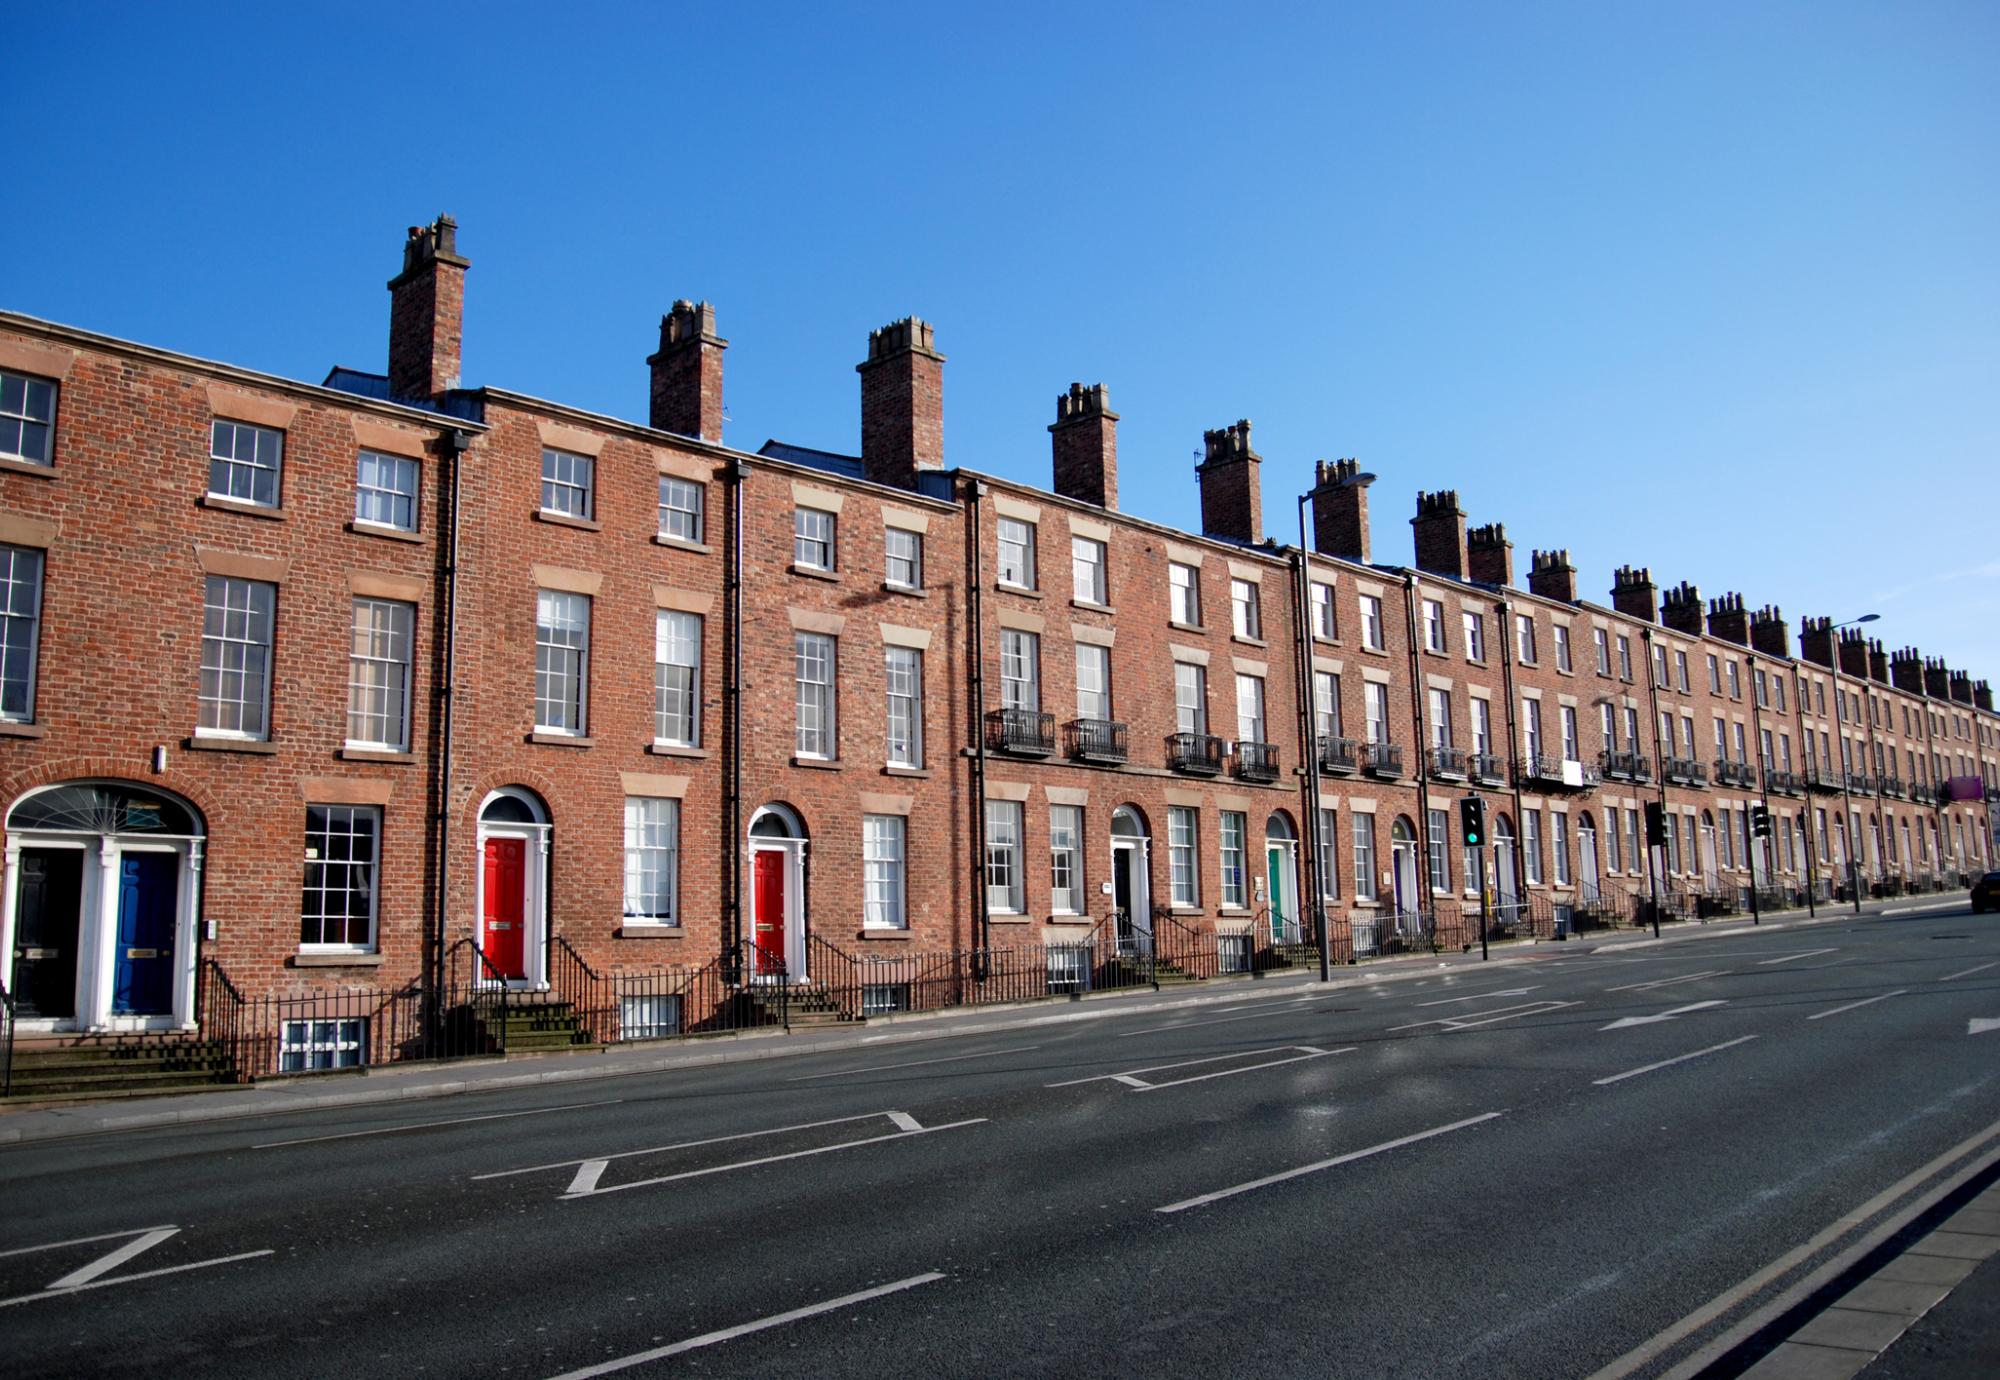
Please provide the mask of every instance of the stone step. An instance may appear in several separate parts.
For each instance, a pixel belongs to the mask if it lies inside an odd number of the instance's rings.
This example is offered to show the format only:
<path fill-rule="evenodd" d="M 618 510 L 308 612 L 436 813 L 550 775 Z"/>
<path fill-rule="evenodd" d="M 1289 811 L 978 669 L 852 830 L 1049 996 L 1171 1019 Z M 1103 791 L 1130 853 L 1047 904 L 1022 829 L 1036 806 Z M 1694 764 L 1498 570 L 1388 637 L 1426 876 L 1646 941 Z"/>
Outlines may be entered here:
<path fill-rule="evenodd" d="M 31 1073 L 27 1076 L 16 1068 L 9 1100 L 43 1100 L 53 1098 L 92 1098 L 121 1095 L 136 1096 L 161 1091 L 224 1083 L 229 1077 L 223 1069 L 200 1069 L 124 1071 L 113 1073 L 80 1073 L 73 1070 L 51 1070 L 44 1074 Z"/>

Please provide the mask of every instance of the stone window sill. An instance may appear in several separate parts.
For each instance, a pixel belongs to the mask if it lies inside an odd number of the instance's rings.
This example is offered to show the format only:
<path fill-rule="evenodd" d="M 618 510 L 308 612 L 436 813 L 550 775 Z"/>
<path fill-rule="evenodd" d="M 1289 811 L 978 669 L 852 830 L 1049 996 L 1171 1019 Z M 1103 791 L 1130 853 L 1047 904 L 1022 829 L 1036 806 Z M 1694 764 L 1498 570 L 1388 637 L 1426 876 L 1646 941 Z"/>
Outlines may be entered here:
<path fill-rule="evenodd" d="M 880 588 L 885 592 L 903 596 L 923 599 L 929 597 L 929 591 L 920 587 L 900 584 L 885 581 Z"/>
<path fill-rule="evenodd" d="M 354 534 L 414 544 L 424 544 L 427 539 L 422 533 L 354 519 L 345 524 L 346 530 Z"/>
<path fill-rule="evenodd" d="M 414 764 L 417 759 L 413 752 L 353 747 L 343 747 L 336 755 L 342 760 L 367 763 L 404 765 Z"/>
<path fill-rule="evenodd" d="M 183 740 L 183 746 L 185 750 L 225 752 L 258 755 L 275 755 L 279 749 L 276 744 L 267 740 L 256 740 L 194 735 Z"/>
<path fill-rule="evenodd" d="M 655 742 L 648 745 L 646 750 L 650 755 L 687 759 L 706 759 L 712 755 L 709 749 L 699 746 L 667 744 Z"/>
<path fill-rule="evenodd" d="M 1115 615 L 1116 611 L 1115 606 L 1073 598 L 1070 602 L 1072 607 L 1078 609 L 1106 615 Z"/>
<path fill-rule="evenodd" d="M 788 568 L 790 573 L 804 577 L 837 583 L 841 578 L 838 572 L 793 562 Z"/>
<path fill-rule="evenodd" d="M 46 735 L 46 727 L 40 724 L 8 721 L 0 721 L 0 737 L 41 738 Z"/>
<path fill-rule="evenodd" d="M 204 494 L 197 501 L 198 506 L 267 520 L 286 521 L 287 514 L 282 506 L 272 507 L 246 502 L 212 494 Z"/>
<path fill-rule="evenodd" d="M 664 547 L 702 555 L 712 554 L 712 548 L 707 544 L 689 541 L 683 539 L 656 533 L 652 539 L 654 544 Z"/>
<path fill-rule="evenodd" d="M 912 779 L 929 779 L 932 775 L 932 771 L 926 768 L 891 765 L 885 765 L 882 769 L 883 776 Z"/>
<path fill-rule="evenodd" d="M 626 922 L 617 929 L 615 937 L 627 939 L 644 939 L 681 938 L 685 936 L 685 927 L 678 925 L 652 924 L 637 922 Z"/>
<path fill-rule="evenodd" d="M 1200 915 L 1204 913 L 1203 908 L 1199 906 L 1174 905 L 1169 907 L 1169 913 L 1175 915 Z"/>
<path fill-rule="evenodd" d="M 288 962 L 291 967 L 298 968 L 379 967 L 385 960 L 379 952 L 300 952 L 291 956 Z"/>
<path fill-rule="evenodd" d="M 599 520 L 578 518 L 549 510 L 538 509 L 533 512 L 534 520 L 548 524 L 595 532 L 602 530 L 602 524 Z"/>
<path fill-rule="evenodd" d="M 1205 634 L 1208 630 L 1204 624 L 1196 623 L 1188 623 L 1170 619 L 1169 623 L 1170 629 L 1201 634 Z"/>
<path fill-rule="evenodd" d="M 1228 919 L 1239 919 L 1251 917 L 1254 913 L 1247 907 L 1224 906 L 1218 909 L 1218 917 Z"/>
<path fill-rule="evenodd" d="M 844 763 L 838 759 L 819 758 L 794 755 L 791 760 L 792 766 L 818 770 L 831 770 L 836 771 L 844 769 Z"/>
<path fill-rule="evenodd" d="M 587 736 L 537 731 L 526 735 L 525 741 L 531 744 L 577 748 L 588 748 L 594 746 L 595 739 Z"/>
<path fill-rule="evenodd" d="M 1043 592 L 1033 588 L 1014 584 L 1002 581 L 996 581 L 994 587 L 996 591 L 1007 593 L 1020 597 L 1040 600 L 1045 597 Z"/>
<path fill-rule="evenodd" d="M 912 941 L 914 937 L 909 929 L 863 928 L 856 934 L 859 940 L 873 942 L 877 941 L 900 942 Z"/>
<path fill-rule="evenodd" d="M 38 464 L 33 462 L 9 458 L 0 458 L 0 471 L 28 475 L 45 479 L 53 479 L 57 476 L 54 466 Z"/>
<path fill-rule="evenodd" d="M 1268 642 L 1262 638 L 1232 634 L 1231 639 L 1232 643 L 1251 646 L 1261 649 L 1268 649 Z"/>

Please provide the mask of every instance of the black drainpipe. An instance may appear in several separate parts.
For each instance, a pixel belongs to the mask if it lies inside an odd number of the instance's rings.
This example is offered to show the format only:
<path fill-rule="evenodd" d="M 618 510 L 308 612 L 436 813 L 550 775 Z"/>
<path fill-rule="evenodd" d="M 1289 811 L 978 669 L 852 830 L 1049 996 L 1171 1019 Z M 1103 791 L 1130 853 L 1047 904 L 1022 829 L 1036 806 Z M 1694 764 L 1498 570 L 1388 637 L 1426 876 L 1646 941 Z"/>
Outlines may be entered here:
<path fill-rule="evenodd" d="M 1331 957 L 1327 915 L 1322 896 L 1325 860 L 1321 858 L 1319 761 L 1317 750 L 1311 643 L 1310 570 L 1304 532 L 1304 498 L 1300 502 L 1301 545 L 1294 555 L 1295 576 L 1293 581 L 1295 686 L 1299 741 L 1302 745 L 1301 780 L 1305 891 L 1300 910 L 1309 905 L 1314 916 L 1321 982 L 1331 981 Z M 1254 970 L 1254 939 L 1252 935 L 1250 960 Z"/>
<path fill-rule="evenodd" d="M 725 556 L 725 658 L 728 669 L 724 687 L 725 811 L 722 854 L 725 870 L 721 959 L 726 983 L 733 985 L 740 979 L 742 873 L 745 865 L 745 844 L 741 791 L 742 753 L 743 485 L 750 472 L 749 461 L 739 458 L 732 462 L 728 472 L 728 510 L 729 536 Z"/>
<path fill-rule="evenodd" d="M 986 493 L 985 483 L 970 479 L 963 493 L 968 532 L 967 553 L 969 600 L 969 689 L 973 743 L 969 754 L 972 766 L 970 788 L 974 841 L 973 868 L 976 928 L 973 973 L 975 982 L 985 980 L 990 939 L 990 911 L 984 876 L 986 846 L 985 795 L 986 751 L 984 733 L 982 556 L 981 551 L 979 501 Z"/>
<path fill-rule="evenodd" d="M 1414 746 L 1417 763 L 1418 787 L 1418 813 L 1416 845 L 1419 853 L 1423 892 L 1416 900 L 1420 914 L 1436 889 L 1436 883 L 1430 874 L 1429 841 L 1429 814 L 1428 743 L 1423 706 L 1424 696 L 1418 647 L 1419 628 L 1416 613 L 1416 573 L 1406 570 L 1404 577 L 1406 616 L 1406 631 L 1410 663 L 1414 723 L 1418 741 Z"/>
<path fill-rule="evenodd" d="M 439 748 L 436 756 L 435 831 L 437 855 L 436 891 L 432 903 L 434 933 L 428 978 L 432 999 L 429 1004 L 430 1036 L 434 1051 L 442 1042 L 445 1016 L 440 1004 L 445 989 L 451 836 L 450 820 L 453 803 L 456 658 L 462 498 L 462 457 L 472 444 L 472 433 L 456 428 L 444 438 L 450 467 L 450 536 L 443 553 L 445 592 L 445 616 L 443 620 L 443 682 L 437 691 Z"/>
<path fill-rule="evenodd" d="M 1508 734 L 1508 761 L 1513 765 L 1510 773 L 1514 816 L 1509 843 L 1513 853 L 1515 890 L 1517 899 L 1525 896 L 1526 882 L 1521 842 L 1524 832 L 1518 726 L 1516 720 L 1517 707 L 1513 676 L 1514 629 L 1511 625 L 1512 612 L 1510 603 L 1503 597 L 1495 603 L 1503 668 L 1503 688 L 1506 695 L 1506 719 Z M 1518 922 L 1518 916 L 1509 916 L 1510 923 Z"/>

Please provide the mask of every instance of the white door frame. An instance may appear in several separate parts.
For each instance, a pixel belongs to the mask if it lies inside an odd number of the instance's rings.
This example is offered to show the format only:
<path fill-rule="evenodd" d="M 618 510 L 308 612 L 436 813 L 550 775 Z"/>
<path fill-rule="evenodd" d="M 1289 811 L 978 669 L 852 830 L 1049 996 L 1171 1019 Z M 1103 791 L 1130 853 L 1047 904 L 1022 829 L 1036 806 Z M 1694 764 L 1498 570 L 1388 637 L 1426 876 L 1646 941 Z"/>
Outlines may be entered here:
<path fill-rule="evenodd" d="M 481 818 L 476 831 L 474 858 L 475 889 L 473 922 L 480 949 L 487 949 L 485 926 L 485 852 L 488 839 L 513 838 L 526 842 L 523 876 L 523 979 L 487 979 L 480 965 L 474 964 L 475 986 L 539 991 L 549 989 L 548 971 L 547 874 L 552 826 L 546 822 L 488 821 Z M 495 796 L 509 794 L 527 800 L 514 792 L 494 792 Z M 481 807 L 481 815 L 494 796 Z"/>
<path fill-rule="evenodd" d="M 1141 836 L 1114 835 L 1111 839 L 1112 864 L 1114 880 L 1121 852 L 1131 854 L 1132 904 L 1127 919 L 1133 932 L 1151 937 L 1152 933 L 1149 866 L 1149 839 Z"/>
<path fill-rule="evenodd" d="M 1274 894 L 1269 899 L 1273 919 L 1274 943 L 1280 918 L 1285 917 L 1284 942 L 1293 942 L 1302 932 L 1301 923 L 1302 917 L 1298 901 L 1297 871 L 1299 854 L 1297 840 L 1266 837 L 1266 873 L 1270 872 L 1270 854 L 1276 851 L 1281 857 L 1278 871 L 1279 887 L 1284 896 Z"/>
<path fill-rule="evenodd" d="M 808 839 L 755 836 L 749 840 L 748 865 L 750 876 L 750 938 L 754 938 L 756 899 L 756 858 L 759 853 L 774 852 L 784 856 L 785 915 L 782 956 L 788 981 L 798 983 L 807 979 L 804 894 L 805 854 Z M 754 957 L 746 975 L 755 981 L 772 981 L 772 977 L 756 973 Z"/>

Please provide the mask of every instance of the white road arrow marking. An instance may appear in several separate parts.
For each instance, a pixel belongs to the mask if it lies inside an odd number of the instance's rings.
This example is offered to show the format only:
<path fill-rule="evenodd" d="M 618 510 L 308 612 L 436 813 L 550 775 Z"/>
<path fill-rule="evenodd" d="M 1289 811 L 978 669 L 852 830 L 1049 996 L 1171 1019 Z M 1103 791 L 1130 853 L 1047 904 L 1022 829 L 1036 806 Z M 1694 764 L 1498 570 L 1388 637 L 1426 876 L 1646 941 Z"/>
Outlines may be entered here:
<path fill-rule="evenodd" d="M 1522 988 L 1487 992 L 1453 998 L 1430 1001 L 1416 1004 L 1420 1007 L 1425 1007 L 1479 1000 L 1488 998 L 1524 995 L 1538 989 L 1537 987 L 1526 987 Z"/>
<path fill-rule="evenodd" d="M 1968 1022 L 1968 1035 L 1974 1035 L 2000 1029 L 2000 1019 L 1971 1018 Z"/>
<path fill-rule="evenodd" d="M 1680 1015 L 1728 1004 L 1722 1000 L 1710 1000 L 1684 1006 L 1654 1015 L 1622 1018 L 1600 1028 L 1601 1032 L 1672 1020 Z"/>

